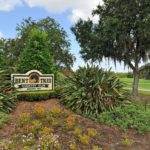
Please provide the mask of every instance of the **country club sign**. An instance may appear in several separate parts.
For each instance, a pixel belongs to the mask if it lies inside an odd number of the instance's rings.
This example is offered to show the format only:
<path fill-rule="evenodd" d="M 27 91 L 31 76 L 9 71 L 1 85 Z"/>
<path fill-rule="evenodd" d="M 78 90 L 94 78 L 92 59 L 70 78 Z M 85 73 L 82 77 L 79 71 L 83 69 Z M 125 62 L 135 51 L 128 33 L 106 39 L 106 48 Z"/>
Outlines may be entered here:
<path fill-rule="evenodd" d="M 32 70 L 30 71 L 25 74 L 12 74 L 11 77 L 13 87 L 18 91 L 32 91 L 49 90 L 53 90 L 54 88 L 54 75 L 52 74 L 43 74 L 40 72 L 36 70 Z"/>

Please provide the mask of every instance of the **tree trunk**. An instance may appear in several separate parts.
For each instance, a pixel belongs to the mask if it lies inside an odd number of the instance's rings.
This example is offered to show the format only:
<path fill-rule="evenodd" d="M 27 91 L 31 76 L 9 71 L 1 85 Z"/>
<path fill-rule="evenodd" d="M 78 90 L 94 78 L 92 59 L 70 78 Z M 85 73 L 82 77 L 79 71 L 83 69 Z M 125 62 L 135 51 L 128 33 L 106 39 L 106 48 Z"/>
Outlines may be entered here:
<path fill-rule="evenodd" d="M 134 73 L 133 76 L 134 78 L 132 90 L 132 95 L 134 96 L 138 96 L 138 91 L 139 77 L 139 73 L 138 69 L 135 69 L 133 73 Z"/>

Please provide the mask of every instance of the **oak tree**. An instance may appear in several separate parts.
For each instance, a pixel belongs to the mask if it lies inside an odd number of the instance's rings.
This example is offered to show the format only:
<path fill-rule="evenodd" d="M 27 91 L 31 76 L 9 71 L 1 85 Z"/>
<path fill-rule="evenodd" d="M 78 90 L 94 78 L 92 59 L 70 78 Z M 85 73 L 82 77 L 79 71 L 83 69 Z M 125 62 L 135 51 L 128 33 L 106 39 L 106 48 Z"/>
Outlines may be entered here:
<path fill-rule="evenodd" d="M 82 58 L 86 61 L 93 61 L 91 62 L 102 61 L 103 57 L 111 59 L 116 63 L 116 61 L 122 62 L 133 70 L 134 79 L 133 84 L 133 95 L 136 96 L 138 95 L 139 70 L 139 65 L 142 61 L 146 62 L 150 57 L 150 0 L 104 0 L 104 5 L 98 5 L 96 9 L 93 11 L 93 15 L 98 15 L 99 19 L 98 23 L 93 23 L 90 19 L 86 21 L 80 20 L 72 27 L 72 30 L 75 35 L 77 40 L 81 47 L 81 52 Z"/>

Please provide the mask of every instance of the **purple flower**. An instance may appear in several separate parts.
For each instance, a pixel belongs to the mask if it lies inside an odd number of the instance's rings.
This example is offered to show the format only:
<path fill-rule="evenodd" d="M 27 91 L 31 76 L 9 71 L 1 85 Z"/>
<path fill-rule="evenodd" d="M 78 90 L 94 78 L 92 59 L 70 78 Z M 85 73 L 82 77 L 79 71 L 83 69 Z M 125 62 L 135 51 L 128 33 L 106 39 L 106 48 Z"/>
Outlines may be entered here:
<path fill-rule="evenodd" d="M 40 150 L 40 146 L 39 144 L 37 150 Z"/>

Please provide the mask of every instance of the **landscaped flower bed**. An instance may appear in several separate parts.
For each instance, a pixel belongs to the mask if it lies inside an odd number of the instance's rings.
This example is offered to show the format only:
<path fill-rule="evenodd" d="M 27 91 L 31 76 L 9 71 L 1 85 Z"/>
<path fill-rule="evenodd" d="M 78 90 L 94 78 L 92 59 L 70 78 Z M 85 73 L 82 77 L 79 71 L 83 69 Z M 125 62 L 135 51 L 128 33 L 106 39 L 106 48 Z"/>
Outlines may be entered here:
<path fill-rule="evenodd" d="M 112 127 L 99 122 L 100 121 L 94 121 L 76 114 L 64 108 L 59 102 L 59 100 L 51 99 L 51 100 L 36 102 L 26 102 L 28 101 L 19 102 L 14 112 L 10 114 L 11 119 L 10 123 L 6 124 L 0 131 L 0 146 L 1 144 L 0 150 L 4 149 L 7 150 L 53 150 L 98 150 L 102 149 L 103 150 L 112 150 L 110 149 L 120 150 L 137 149 L 135 150 L 148 149 L 150 146 L 149 140 L 150 138 L 150 134 L 148 133 L 139 134 L 134 130 L 121 130 L 116 127 Z M 48 148 L 44 146 L 50 146 Z"/>
<path fill-rule="evenodd" d="M 77 122 L 79 116 L 71 113 L 68 111 L 63 111 L 59 108 L 54 108 L 53 110 L 49 111 L 45 110 L 40 104 L 36 104 L 33 109 L 34 110 L 30 113 L 22 113 L 20 114 L 17 122 L 15 131 L 10 138 L 1 141 L 0 144 L 0 149 L 13 149 L 34 150 L 49 150 L 47 149 L 54 150 L 58 150 L 67 149 L 74 150 L 78 149 L 78 145 L 83 145 L 84 148 L 91 146 L 89 147 L 94 150 L 98 150 L 102 149 L 98 146 L 94 144 L 90 146 L 90 143 L 91 145 L 91 139 L 98 135 L 97 131 L 93 128 L 89 128 L 83 129 Z M 65 133 L 69 134 L 70 139 L 65 137 Z M 65 145 L 63 139 L 66 138 L 66 143 Z"/>

